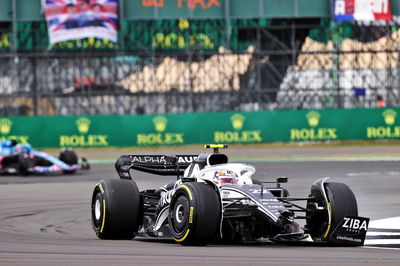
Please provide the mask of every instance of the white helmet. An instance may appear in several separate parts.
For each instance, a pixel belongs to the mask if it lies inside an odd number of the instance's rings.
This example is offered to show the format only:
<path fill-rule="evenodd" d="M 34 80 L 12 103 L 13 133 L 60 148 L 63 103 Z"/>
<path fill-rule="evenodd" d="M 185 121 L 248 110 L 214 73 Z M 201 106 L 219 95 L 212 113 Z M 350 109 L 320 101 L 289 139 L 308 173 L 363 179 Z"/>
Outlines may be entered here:
<path fill-rule="evenodd" d="M 216 184 L 220 185 L 229 184 L 237 184 L 238 180 L 238 178 L 237 174 L 230 170 L 219 170 L 215 172 L 213 180 Z"/>

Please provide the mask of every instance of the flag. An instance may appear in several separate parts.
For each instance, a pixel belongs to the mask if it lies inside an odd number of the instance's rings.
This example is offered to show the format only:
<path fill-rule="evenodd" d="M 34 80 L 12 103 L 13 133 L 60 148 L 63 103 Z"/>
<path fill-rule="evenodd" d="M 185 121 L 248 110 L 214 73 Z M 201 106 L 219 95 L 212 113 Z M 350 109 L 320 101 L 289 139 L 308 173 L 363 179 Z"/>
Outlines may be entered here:
<path fill-rule="evenodd" d="M 335 19 L 337 22 L 348 21 L 376 21 L 380 20 L 385 21 L 392 21 L 392 15 L 391 11 L 390 0 L 333 0 L 333 6 Z"/>
<path fill-rule="evenodd" d="M 93 37 L 109 40 L 115 42 L 117 41 L 118 0 L 42 0 L 42 3 L 47 23 L 50 42 L 52 44 L 64 41 Z"/>

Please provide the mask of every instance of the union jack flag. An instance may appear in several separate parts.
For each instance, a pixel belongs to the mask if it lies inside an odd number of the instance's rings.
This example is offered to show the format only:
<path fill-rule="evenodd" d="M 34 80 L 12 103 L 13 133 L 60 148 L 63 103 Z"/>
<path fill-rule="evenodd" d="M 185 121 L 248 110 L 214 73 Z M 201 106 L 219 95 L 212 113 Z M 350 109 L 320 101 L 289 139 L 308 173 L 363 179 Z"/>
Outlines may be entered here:
<path fill-rule="evenodd" d="M 110 40 L 116 43 L 117 39 L 118 3 L 118 0 L 42 0 L 42 3 L 46 19 L 48 26 L 48 30 L 51 44 L 68 40 L 72 40 L 93 37 Z"/>

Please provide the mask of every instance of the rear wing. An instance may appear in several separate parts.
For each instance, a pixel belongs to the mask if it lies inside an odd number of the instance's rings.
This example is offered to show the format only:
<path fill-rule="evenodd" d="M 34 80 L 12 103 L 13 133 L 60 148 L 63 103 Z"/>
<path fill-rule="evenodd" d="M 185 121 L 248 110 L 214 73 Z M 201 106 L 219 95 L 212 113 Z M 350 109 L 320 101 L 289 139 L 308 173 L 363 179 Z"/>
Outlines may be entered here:
<path fill-rule="evenodd" d="M 187 167 L 193 162 L 197 159 L 198 155 L 177 155 L 173 156 L 161 155 L 122 155 L 116 160 L 115 167 L 117 172 L 121 179 L 132 179 L 132 178 L 128 170 L 132 169 L 148 173 L 167 176 L 171 175 L 182 175 Z"/>

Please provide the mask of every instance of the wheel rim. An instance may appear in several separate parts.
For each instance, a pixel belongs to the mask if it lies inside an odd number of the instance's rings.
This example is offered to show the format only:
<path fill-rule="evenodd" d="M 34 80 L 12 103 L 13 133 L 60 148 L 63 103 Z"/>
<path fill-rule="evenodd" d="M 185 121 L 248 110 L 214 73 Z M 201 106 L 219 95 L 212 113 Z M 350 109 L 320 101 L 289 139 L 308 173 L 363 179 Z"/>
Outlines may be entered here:
<path fill-rule="evenodd" d="M 184 233 L 188 227 L 189 219 L 189 202 L 187 198 L 182 195 L 177 198 L 177 199 L 174 205 L 172 214 L 171 215 L 171 220 L 173 229 L 178 235 Z"/>
<path fill-rule="evenodd" d="M 95 206 L 95 216 L 96 220 L 100 220 L 101 214 L 101 203 L 99 199 L 96 199 Z"/>
<path fill-rule="evenodd" d="M 184 211 L 184 209 L 182 205 L 183 204 L 179 204 L 177 208 L 176 209 L 175 214 L 175 218 L 178 223 L 182 223 L 182 221 L 183 221 L 186 214 Z"/>
<path fill-rule="evenodd" d="M 321 201 L 316 201 L 314 202 L 312 201 L 307 204 L 307 207 L 310 211 L 311 215 L 312 216 L 307 219 L 307 226 L 310 231 L 309 233 L 313 239 L 322 239 L 323 235 L 326 230 L 328 226 L 328 219 L 327 215 L 326 210 L 321 210 L 323 211 L 318 210 L 318 206 L 323 206 L 323 202 Z"/>
<path fill-rule="evenodd" d="M 99 191 L 96 195 L 92 204 L 92 218 L 93 224 L 96 230 L 99 230 L 102 224 L 103 214 L 103 198 L 101 193 Z"/>

